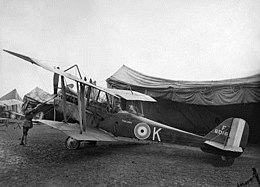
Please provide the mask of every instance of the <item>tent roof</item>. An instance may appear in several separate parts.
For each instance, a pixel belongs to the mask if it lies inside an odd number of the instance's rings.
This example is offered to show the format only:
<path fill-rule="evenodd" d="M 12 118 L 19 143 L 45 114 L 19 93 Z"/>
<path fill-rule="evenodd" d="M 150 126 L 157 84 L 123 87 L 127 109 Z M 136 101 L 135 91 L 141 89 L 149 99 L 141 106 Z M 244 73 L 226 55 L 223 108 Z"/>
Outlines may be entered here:
<path fill-rule="evenodd" d="M 34 101 L 42 103 L 51 98 L 52 96 L 52 95 L 38 87 L 35 88 L 24 96 L 24 100 L 27 99 Z"/>
<path fill-rule="evenodd" d="M 129 89 L 131 86 L 131 89 L 144 93 L 156 98 L 161 98 L 168 99 L 174 101 L 192 104 L 209 105 L 222 105 L 242 103 L 260 102 L 260 74 L 252 76 L 242 78 L 232 79 L 217 81 L 180 81 L 164 79 L 145 75 L 130 68 L 124 65 L 123 65 L 118 71 L 106 80 L 110 88 L 111 87 L 122 89 Z"/>
<path fill-rule="evenodd" d="M 17 100 L 22 101 L 22 99 L 19 95 L 16 89 L 14 89 L 8 93 L 0 98 L 0 100 L 9 100 L 13 99 Z"/>

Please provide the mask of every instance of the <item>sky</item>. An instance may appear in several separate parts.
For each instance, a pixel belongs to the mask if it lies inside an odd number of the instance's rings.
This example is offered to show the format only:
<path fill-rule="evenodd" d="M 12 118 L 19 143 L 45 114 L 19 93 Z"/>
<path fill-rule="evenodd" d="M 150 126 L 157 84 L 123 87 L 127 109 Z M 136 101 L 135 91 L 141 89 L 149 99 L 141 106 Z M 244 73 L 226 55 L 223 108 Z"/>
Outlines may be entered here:
<path fill-rule="evenodd" d="M 144 74 L 165 79 L 198 81 L 203 80 L 222 80 L 250 76 L 260 72 L 260 0 L 254 0 L 154 0 L 79 0 L 75 1 L 61 0 L 0 0 L 0 97 L 4 95 L 15 88 L 22 97 L 37 86 L 48 92 L 53 93 L 52 83 L 53 75 L 45 70 L 5 53 L 2 49 L 11 50 L 38 59 L 47 64 L 65 69 L 75 64 L 79 66 L 82 74 L 88 78 L 96 80 L 98 85 L 106 87 L 105 80 L 115 73 L 121 66 L 125 65 Z M 76 71 L 72 69 L 71 73 L 76 75 Z"/>

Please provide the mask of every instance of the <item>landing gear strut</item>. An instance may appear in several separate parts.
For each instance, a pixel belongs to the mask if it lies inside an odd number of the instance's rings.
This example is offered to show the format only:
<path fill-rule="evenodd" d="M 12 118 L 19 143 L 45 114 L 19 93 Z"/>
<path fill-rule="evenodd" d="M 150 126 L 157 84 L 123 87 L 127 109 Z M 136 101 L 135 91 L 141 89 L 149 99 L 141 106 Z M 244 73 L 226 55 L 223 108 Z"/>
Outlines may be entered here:
<path fill-rule="evenodd" d="M 65 145 L 67 149 L 73 149 L 74 150 L 79 148 L 80 146 L 80 141 L 75 139 L 71 137 L 68 137 L 65 142 Z"/>
<path fill-rule="evenodd" d="M 95 147 L 93 146 L 96 146 L 97 142 L 98 141 L 89 141 L 88 140 L 87 145 Z"/>

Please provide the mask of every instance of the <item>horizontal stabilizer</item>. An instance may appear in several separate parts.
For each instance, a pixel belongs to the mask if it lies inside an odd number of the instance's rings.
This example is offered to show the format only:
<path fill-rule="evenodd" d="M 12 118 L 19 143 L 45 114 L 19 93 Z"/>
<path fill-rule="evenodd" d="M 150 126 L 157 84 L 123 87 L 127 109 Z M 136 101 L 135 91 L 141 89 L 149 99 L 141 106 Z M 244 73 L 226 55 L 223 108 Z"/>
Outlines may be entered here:
<path fill-rule="evenodd" d="M 87 127 L 86 126 L 86 131 L 83 131 L 81 135 L 80 132 L 80 128 L 79 124 L 75 123 L 67 123 L 54 121 L 48 120 L 38 120 L 39 122 L 47 125 L 57 129 L 63 132 L 67 135 L 75 139 L 83 141 L 116 141 L 116 140 L 113 135 L 110 134 L 106 132 L 95 128 Z"/>
<path fill-rule="evenodd" d="M 206 140 L 208 141 L 203 142 L 206 144 L 213 147 L 226 151 L 229 151 L 242 153 L 243 151 L 244 150 L 240 147 L 228 146 L 227 145 L 225 146 L 222 144 L 217 142 Z"/>

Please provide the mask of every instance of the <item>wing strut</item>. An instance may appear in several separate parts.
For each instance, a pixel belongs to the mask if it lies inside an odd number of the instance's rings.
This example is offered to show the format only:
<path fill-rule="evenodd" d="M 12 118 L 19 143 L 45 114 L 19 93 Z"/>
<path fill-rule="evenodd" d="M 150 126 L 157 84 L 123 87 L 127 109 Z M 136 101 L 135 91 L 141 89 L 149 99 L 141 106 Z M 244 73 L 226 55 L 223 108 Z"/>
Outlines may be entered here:
<path fill-rule="evenodd" d="M 62 105 L 63 113 L 64 121 L 67 122 L 66 111 L 66 94 L 65 87 L 64 76 L 61 76 L 61 80 L 62 90 Z"/>
<path fill-rule="evenodd" d="M 81 103 L 82 105 L 81 98 L 80 94 L 81 96 L 80 91 L 80 83 L 79 82 L 75 83 L 77 84 L 77 88 L 78 102 L 78 108 L 79 116 L 80 130 L 80 134 L 82 134 L 82 133 L 84 129 L 83 130 L 82 117 L 82 111 L 81 107 L 82 109 Z"/>
<path fill-rule="evenodd" d="M 86 124 L 87 126 L 86 121 L 86 112 L 85 108 L 86 110 L 85 97 L 85 86 L 84 84 L 80 84 L 80 95 L 81 107 L 82 117 L 82 121 L 83 125 L 82 123 L 83 131 L 87 130 L 86 129 Z"/>

